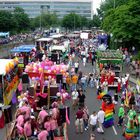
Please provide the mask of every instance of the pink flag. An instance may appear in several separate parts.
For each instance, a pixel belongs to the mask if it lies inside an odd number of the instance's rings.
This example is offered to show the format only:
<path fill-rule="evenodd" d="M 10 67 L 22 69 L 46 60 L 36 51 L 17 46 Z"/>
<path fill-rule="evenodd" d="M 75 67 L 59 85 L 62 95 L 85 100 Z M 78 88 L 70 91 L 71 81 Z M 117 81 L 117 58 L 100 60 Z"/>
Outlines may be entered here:
<path fill-rule="evenodd" d="M 22 89 L 22 83 L 20 82 L 18 86 L 18 90 L 21 91 L 22 91 L 23 87 Z"/>
<path fill-rule="evenodd" d="M 70 121 L 68 115 L 68 111 L 66 106 L 66 120 L 67 124 L 71 125 L 70 124 Z"/>

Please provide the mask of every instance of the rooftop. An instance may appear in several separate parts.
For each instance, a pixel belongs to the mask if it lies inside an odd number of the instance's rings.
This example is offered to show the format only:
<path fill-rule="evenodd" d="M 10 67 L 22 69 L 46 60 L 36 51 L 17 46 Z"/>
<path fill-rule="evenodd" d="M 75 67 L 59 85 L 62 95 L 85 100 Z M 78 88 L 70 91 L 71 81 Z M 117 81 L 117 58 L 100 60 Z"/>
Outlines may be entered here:
<path fill-rule="evenodd" d="M 93 0 L 1 0 L 1 2 L 93 2 Z"/>

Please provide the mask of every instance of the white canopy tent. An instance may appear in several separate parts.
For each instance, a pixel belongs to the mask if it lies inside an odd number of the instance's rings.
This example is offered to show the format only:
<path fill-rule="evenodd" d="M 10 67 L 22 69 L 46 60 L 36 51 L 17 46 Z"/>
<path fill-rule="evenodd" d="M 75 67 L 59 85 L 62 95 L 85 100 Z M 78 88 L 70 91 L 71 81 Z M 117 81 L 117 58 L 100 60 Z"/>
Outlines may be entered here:
<path fill-rule="evenodd" d="M 0 71 L 0 75 L 5 75 L 6 73 L 6 66 L 8 63 L 13 61 L 13 59 L 0 59 L 0 67 L 1 65 Z"/>

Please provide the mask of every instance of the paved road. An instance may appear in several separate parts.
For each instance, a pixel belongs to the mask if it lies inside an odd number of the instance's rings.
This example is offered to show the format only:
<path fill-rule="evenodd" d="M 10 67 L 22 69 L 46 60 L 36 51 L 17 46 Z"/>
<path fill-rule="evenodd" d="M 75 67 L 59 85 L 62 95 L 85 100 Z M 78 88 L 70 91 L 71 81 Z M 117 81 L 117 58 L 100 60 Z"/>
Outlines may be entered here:
<path fill-rule="evenodd" d="M 114 115 L 115 121 L 115 126 L 114 126 L 117 132 L 117 134 L 116 136 L 112 128 L 112 127 L 105 129 L 104 128 L 105 132 L 103 135 L 96 132 L 95 131 L 96 136 L 96 140 L 124 140 L 124 139 L 121 135 L 123 131 L 123 129 L 119 127 L 119 129 L 116 125 L 118 120 L 117 113 L 119 104 L 118 106 L 117 104 L 116 109 L 116 114 Z M 75 131 L 74 123 L 75 119 L 75 110 L 74 112 L 71 108 L 70 117 L 71 124 L 68 127 L 68 132 L 69 140 L 89 140 L 89 131 L 84 131 L 84 133 L 82 134 L 76 134 Z M 86 103 L 89 109 L 90 113 L 91 114 L 94 110 L 97 111 L 98 111 L 101 105 L 101 101 L 98 101 L 96 98 L 96 89 L 94 88 L 87 88 L 86 99 Z M 85 66 L 87 67 L 82 67 L 84 66 L 80 65 L 80 69 L 86 74 L 87 72 L 87 74 L 92 71 L 93 67 L 89 63 Z M 7 56 L 8 49 L 6 47 L 6 49 L 4 48 L 2 52 L 0 49 L 0 59 L 3 56 Z M 6 131 L 5 129 L 0 129 L 0 140 L 5 140 L 4 138 Z"/>
<path fill-rule="evenodd" d="M 115 124 L 114 126 L 116 130 L 117 134 L 117 136 L 114 132 L 112 127 L 108 128 L 104 128 L 105 132 L 104 134 L 99 134 L 96 132 L 95 131 L 96 139 L 97 140 L 124 140 L 124 138 L 122 136 L 123 128 L 119 127 L 117 127 L 117 124 L 116 126 L 118 119 L 117 114 L 118 110 L 118 106 L 120 105 L 116 105 L 115 110 L 116 108 L 116 114 L 114 116 L 115 120 Z M 69 140 L 88 140 L 90 139 L 89 135 L 90 137 L 90 132 L 85 130 L 83 134 L 76 134 L 75 131 L 74 123 L 75 119 L 75 114 L 77 112 L 72 110 L 72 108 L 70 113 L 71 113 L 70 117 L 71 123 L 69 127 L 68 125 L 68 132 Z M 96 98 L 96 89 L 94 88 L 87 88 L 86 99 L 86 105 L 87 105 L 90 112 L 90 114 L 94 111 L 98 111 L 101 105 L 101 101 L 98 101 Z M 92 68 L 91 64 L 87 64 L 86 67 L 82 67 L 84 66 L 80 65 L 81 70 L 85 73 L 87 73 L 91 72 L 93 68 Z M 114 94 L 113 91 L 112 94 Z"/>

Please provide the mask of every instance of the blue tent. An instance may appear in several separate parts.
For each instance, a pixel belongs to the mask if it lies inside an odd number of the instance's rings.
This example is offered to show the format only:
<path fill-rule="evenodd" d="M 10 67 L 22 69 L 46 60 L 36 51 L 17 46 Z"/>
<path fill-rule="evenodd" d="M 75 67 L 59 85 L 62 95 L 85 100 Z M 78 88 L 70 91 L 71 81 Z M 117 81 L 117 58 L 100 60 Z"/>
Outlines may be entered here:
<path fill-rule="evenodd" d="M 32 51 L 33 48 L 35 48 L 35 45 L 20 45 L 22 46 L 14 47 L 10 52 L 14 53 L 27 52 L 27 53 Z"/>

